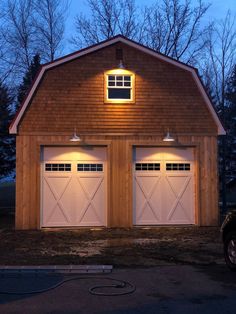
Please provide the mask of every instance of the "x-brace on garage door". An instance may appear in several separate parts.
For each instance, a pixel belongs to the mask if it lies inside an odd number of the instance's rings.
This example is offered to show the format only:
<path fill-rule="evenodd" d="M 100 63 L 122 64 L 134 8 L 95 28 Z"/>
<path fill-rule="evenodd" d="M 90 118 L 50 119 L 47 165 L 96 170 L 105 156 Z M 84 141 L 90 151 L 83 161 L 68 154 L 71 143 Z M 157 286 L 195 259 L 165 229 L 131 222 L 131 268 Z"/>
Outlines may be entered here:
<path fill-rule="evenodd" d="M 42 193 L 41 216 L 41 227 L 58 227 L 89 226 L 106 226 L 106 151 L 104 147 L 85 147 L 81 148 L 75 147 L 45 147 L 43 152 L 42 173 Z"/>
<path fill-rule="evenodd" d="M 194 224 L 194 201 L 195 197 L 194 188 L 194 161 L 192 148 L 172 148 L 138 147 L 134 153 L 134 225 L 152 225 L 175 224 Z"/>

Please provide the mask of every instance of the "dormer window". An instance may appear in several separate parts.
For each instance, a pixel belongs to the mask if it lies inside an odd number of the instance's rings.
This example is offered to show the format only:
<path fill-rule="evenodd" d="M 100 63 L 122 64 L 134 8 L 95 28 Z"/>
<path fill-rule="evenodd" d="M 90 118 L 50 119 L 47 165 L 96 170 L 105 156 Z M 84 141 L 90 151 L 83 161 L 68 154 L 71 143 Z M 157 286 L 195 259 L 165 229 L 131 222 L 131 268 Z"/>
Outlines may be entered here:
<path fill-rule="evenodd" d="M 105 76 L 105 84 L 106 88 L 105 93 L 105 101 L 108 102 L 114 102 L 118 103 L 129 102 L 133 102 L 134 100 L 134 74 L 129 71 L 121 69 L 116 69 L 118 70 L 113 70 L 106 73 Z"/>

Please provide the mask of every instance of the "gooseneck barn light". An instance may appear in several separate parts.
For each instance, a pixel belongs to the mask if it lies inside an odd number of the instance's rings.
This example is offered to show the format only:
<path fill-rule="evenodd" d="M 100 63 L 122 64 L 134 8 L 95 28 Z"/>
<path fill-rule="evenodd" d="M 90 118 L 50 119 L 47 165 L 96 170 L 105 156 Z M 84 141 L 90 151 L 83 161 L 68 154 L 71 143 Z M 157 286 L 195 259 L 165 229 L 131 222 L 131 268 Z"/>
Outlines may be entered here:
<path fill-rule="evenodd" d="M 118 65 L 118 69 L 125 69 L 125 67 L 122 60 L 120 60 Z"/>
<path fill-rule="evenodd" d="M 164 142 L 174 142 L 175 140 L 175 138 L 170 134 L 169 130 L 168 130 L 164 138 L 163 139 Z"/>
<path fill-rule="evenodd" d="M 73 135 L 70 139 L 71 142 L 77 142 L 81 141 L 81 139 L 79 135 L 77 135 L 76 130 L 76 129 L 75 127 Z"/>

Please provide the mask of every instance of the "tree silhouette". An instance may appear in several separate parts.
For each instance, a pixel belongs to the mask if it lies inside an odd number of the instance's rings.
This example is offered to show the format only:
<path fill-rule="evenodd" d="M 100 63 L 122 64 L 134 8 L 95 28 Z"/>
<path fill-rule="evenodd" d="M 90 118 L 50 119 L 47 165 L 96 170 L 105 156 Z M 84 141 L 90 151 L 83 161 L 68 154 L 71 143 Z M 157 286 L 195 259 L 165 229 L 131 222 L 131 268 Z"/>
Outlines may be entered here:
<path fill-rule="evenodd" d="M 0 173 L 0 180 L 4 178 L 4 177 L 13 173 L 15 165 L 15 158 L 14 137 L 9 135 L 8 130 L 10 122 L 12 119 L 11 104 L 12 106 L 12 99 L 6 86 L 0 82 L 0 158 L 1 162 Z"/>
<path fill-rule="evenodd" d="M 17 102 L 17 108 L 15 109 L 18 109 L 20 105 L 23 101 L 27 94 L 40 68 L 40 56 L 41 55 L 37 54 L 33 57 L 33 59 L 28 69 L 23 78 L 23 81 L 19 87 L 18 91 Z"/>

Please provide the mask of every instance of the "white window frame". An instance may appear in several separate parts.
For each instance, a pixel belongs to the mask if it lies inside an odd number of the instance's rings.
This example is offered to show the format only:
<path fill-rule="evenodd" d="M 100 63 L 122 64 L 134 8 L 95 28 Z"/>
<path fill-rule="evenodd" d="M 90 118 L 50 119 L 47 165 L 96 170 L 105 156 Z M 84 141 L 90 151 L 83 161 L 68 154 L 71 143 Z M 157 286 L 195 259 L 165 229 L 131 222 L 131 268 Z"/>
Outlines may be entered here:
<path fill-rule="evenodd" d="M 106 102 L 113 103 L 130 103 L 134 102 L 134 80 L 135 78 L 134 73 L 130 72 L 131 71 L 120 69 L 116 69 L 118 70 L 112 70 L 105 73 L 105 97 L 104 101 Z M 109 90 L 110 88 L 115 89 L 129 89 L 130 91 L 130 97 L 129 99 L 119 98 L 121 99 L 115 98 L 109 98 Z M 130 81 L 125 80 L 125 76 L 126 76 L 130 77 Z M 114 82 L 114 86 L 110 86 L 108 82 Z M 114 76 L 114 81 L 109 79 L 110 76 Z M 130 82 L 130 86 L 125 86 L 125 82 L 126 83 Z M 122 77 L 122 80 L 117 80 L 117 77 Z M 120 86 L 117 84 L 121 83 L 121 85 Z"/>

